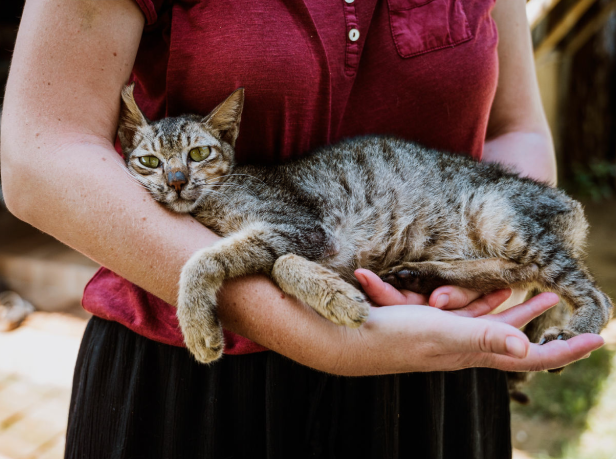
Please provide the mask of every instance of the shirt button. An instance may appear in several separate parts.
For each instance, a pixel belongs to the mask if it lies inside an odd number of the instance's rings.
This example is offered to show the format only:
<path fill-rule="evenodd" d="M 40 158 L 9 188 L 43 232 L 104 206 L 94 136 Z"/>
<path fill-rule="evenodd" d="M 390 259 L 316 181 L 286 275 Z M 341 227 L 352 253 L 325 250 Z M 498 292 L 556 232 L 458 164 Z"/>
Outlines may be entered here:
<path fill-rule="evenodd" d="M 354 2 L 356 0 L 345 0 L 346 3 L 350 4 Z"/>
<path fill-rule="evenodd" d="M 350 30 L 348 35 L 350 40 L 353 42 L 357 41 L 359 38 L 360 34 L 358 30 L 354 28 Z"/>

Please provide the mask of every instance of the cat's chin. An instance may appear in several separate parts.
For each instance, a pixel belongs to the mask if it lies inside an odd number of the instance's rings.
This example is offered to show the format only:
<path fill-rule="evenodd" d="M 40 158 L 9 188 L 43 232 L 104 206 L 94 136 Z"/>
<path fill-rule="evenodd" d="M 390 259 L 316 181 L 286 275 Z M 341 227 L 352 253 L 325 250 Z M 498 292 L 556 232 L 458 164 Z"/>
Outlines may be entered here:
<path fill-rule="evenodd" d="M 195 206 L 195 201 L 184 200 L 180 198 L 168 204 L 168 207 L 173 211 L 179 213 L 190 213 Z"/>

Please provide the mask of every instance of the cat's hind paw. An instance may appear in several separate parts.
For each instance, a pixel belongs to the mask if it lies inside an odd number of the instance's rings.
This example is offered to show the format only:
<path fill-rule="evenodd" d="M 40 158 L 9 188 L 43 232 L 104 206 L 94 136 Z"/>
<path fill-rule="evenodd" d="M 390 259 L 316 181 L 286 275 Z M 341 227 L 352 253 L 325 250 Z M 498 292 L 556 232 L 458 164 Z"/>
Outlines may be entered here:
<path fill-rule="evenodd" d="M 567 340 L 580 334 L 574 331 L 557 327 L 551 327 L 544 332 L 539 342 L 540 345 L 546 344 L 548 342 L 558 340 Z M 547 372 L 560 374 L 564 369 L 564 367 L 558 367 L 560 368 L 551 369 Z"/>
<path fill-rule="evenodd" d="M 446 263 L 440 262 L 408 262 L 389 269 L 379 274 L 380 278 L 385 282 L 399 289 L 404 289 L 421 294 L 429 294 L 434 290 L 439 287 L 447 284 L 447 280 L 441 276 L 439 271 L 447 267 Z"/>
<path fill-rule="evenodd" d="M 548 342 L 556 340 L 567 340 L 580 334 L 572 330 L 555 327 L 551 327 L 544 331 L 540 340 L 538 344 L 542 345 Z"/>

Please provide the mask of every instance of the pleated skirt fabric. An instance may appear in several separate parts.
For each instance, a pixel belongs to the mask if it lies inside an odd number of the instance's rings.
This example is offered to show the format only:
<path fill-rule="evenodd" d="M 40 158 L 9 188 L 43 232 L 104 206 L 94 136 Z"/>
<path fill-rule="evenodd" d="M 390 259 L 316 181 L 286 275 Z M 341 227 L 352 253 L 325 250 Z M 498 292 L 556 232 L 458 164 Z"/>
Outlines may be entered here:
<path fill-rule="evenodd" d="M 474 369 L 445 373 L 440 372 L 354 378 L 331 376 L 300 365 L 273 352 L 228 356 L 209 366 L 196 363 L 187 350 L 151 341 L 114 322 L 93 318 L 88 325 L 77 360 L 69 418 L 65 458 L 70 459 L 283 459 L 321 458 L 386 459 L 503 459 L 511 457 L 509 402 L 504 372 L 486 369 Z"/>

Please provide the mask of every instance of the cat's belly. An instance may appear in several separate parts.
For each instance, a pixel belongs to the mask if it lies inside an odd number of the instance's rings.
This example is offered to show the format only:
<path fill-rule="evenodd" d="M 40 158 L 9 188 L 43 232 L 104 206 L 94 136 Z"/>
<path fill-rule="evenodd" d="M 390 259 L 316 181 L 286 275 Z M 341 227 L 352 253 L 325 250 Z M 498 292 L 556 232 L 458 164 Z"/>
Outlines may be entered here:
<path fill-rule="evenodd" d="M 481 245 L 475 243 L 468 235 L 468 230 L 462 218 L 452 219 L 450 215 L 449 225 L 435 225 L 420 219 L 400 221 L 393 224 L 390 218 L 378 218 L 368 224 L 358 218 L 349 217 L 340 220 L 345 222 L 333 228 L 330 245 L 333 249 L 320 261 L 326 266 L 338 272 L 345 270 L 361 268 L 380 271 L 405 261 L 425 261 L 456 260 L 481 258 L 485 255 Z"/>
<path fill-rule="evenodd" d="M 339 237 L 332 240 L 329 245 L 332 249 L 319 260 L 320 264 L 338 273 L 348 282 L 357 283 L 353 272 L 360 267 L 378 273 L 404 262 L 457 260 L 481 258 L 481 256 L 467 240 L 462 238 L 454 238 L 436 237 L 432 234 L 412 228 L 406 228 L 397 233 L 386 232 L 367 234 L 356 231 L 355 238 Z"/>

